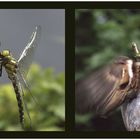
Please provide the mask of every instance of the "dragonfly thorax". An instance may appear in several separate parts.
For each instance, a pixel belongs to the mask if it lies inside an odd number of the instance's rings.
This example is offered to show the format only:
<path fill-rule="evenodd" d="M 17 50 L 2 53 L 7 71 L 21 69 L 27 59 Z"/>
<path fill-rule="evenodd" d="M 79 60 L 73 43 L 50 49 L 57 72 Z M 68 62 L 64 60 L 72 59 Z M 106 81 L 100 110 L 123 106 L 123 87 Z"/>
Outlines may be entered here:
<path fill-rule="evenodd" d="M 17 66 L 17 62 L 15 58 L 13 57 L 12 56 L 9 50 L 2 50 L 4 51 L 0 52 L 1 62 L 1 64 L 4 68 L 5 66 L 5 69 L 8 74 L 9 79 L 11 79 L 12 81 L 13 77 L 13 76 L 16 72 Z"/>

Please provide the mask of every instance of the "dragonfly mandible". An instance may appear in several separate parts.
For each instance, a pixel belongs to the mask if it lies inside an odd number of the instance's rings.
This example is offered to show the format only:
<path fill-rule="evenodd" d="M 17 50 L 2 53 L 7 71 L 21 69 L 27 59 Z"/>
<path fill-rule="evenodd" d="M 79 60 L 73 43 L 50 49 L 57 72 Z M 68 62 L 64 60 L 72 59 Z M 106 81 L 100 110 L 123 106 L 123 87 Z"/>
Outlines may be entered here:
<path fill-rule="evenodd" d="M 4 50 L 0 52 L 0 76 L 2 76 L 2 68 L 4 67 L 8 75 L 8 77 L 11 81 L 15 92 L 19 110 L 19 117 L 21 125 L 23 129 L 25 128 L 24 123 L 24 107 L 26 111 L 30 121 L 30 127 L 32 126 L 31 122 L 31 118 L 25 102 L 23 99 L 24 92 L 23 88 L 26 88 L 31 93 L 29 89 L 29 87 L 26 81 L 25 80 L 25 76 L 26 76 L 30 65 L 32 60 L 32 57 L 34 53 L 35 48 L 39 45 L 38 44 L 40 37 L 41 32 L 41 28 L 40 26 L 36 26 L 35 30 L 32 34 L 30 38 L 29 42 L 21 54 L 18 60 L 17 60 L 14 58 L 9 50 Z M 32 94 L 31 94 L 33 98 L 34 98 Z"/>

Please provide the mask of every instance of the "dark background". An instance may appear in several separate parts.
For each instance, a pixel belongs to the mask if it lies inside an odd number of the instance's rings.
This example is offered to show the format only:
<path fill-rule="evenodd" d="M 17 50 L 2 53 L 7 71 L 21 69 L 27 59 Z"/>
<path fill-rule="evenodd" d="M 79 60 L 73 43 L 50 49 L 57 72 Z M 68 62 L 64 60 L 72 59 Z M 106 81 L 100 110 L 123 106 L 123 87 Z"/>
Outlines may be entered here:
<path fill-rule="evenodd" d="M 129 57 L 133 56 L 131 45 L 132 41 L 136 42 L 139 47 L 140 41 L 140 9 L 93 9 L 95 10 L 90 9 L 78 10 L 78 8 L 75 12 L 76 39 L 75 54 L 76 59 L 75 62 L 75 80 L 76 82 L 80 79 L 86 76 L 89 72 L 98 70 L 108 63 L 114 58 L 119 55 L 125 55 Z M 86 114 L 84 115 L 76 114 L 75 118 L 76 120 L 76 130 L 81 130 L 104 131 L 126 131 L 123 122 L 121 115 L 120 109 L 117 109 L 112 115 L 105 119 L 101 118 L 93 118 L 93 114 Z"/>

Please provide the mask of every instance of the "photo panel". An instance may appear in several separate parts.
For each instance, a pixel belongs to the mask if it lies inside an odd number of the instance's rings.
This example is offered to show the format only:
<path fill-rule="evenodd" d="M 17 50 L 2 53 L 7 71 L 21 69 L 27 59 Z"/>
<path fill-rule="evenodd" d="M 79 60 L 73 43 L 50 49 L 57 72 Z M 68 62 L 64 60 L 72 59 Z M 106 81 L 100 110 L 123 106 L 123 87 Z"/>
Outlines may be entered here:
<path fill-rule="evenodd" d="M 65 9 L 57 9 L 51 8 L 53 9 L 0 9 L 0 17 L 1 21 L 0 26 L 0 40 L 1 44 L 0 53 L 0 84 L 0 113 L 1 111 L 0 120 L 0 131 L 44 131 L 46 132 L 65 131 Z"/>
<path fill-rule="evenodd" d="M 139 65 L 140 33 L 139 29 L 140 21 L 140 9 L 76 9 L 75 12 L 75 37 L 75 81 L 75 111 L 76 109 L 75 118 L 75 127 L 76 131 L 139 131 L 140 124 L 139 117 L 140 112 L 139 109 L 139 101 L 140 103 L 139 94 L 139 79 L 140 75 L 139 70 L 140 69 Z"/>

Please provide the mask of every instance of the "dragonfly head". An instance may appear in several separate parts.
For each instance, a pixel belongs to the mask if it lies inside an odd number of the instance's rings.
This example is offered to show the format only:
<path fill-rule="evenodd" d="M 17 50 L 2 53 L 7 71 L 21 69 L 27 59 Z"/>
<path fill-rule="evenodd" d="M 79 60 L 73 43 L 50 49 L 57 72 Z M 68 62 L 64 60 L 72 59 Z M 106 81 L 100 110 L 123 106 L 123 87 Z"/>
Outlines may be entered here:
<path fill-rule="evenodd" d="M 8 50 L 2 50 L 4 51 L 0 52 L 0 56 L 5 57 L 10 55 L 10 51 Z"/>

